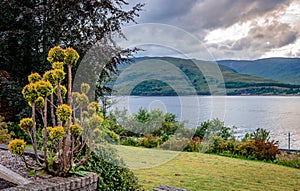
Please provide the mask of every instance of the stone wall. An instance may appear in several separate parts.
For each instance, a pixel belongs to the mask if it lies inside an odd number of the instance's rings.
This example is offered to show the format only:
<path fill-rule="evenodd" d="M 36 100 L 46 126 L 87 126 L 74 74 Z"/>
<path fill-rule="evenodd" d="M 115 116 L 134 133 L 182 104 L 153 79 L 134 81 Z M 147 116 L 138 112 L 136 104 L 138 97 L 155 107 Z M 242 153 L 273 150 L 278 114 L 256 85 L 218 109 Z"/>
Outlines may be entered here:
<path fill-rule="evenodd" d="M 97 174 L 89 172 L 86 176 L 82 177 L 70 177 L 66 178 L 62 177 L 54 177 L 52 178 L 39 180 L 35 182 L 24 185 L 13 187 L 6 189 L 3 190 L 7 191 L 93 191 L 97 190 L 97 186 L 98 178 Z"/>

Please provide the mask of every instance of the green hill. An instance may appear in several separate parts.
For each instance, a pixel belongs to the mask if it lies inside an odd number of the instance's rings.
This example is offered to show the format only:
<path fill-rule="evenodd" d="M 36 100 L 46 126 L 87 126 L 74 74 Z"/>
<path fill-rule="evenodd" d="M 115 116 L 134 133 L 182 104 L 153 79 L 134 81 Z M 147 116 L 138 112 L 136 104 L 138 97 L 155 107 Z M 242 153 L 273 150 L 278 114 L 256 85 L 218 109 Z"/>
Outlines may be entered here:
<path fill-rule="evenodd" d="M 120 74 L 117 79 L 113 84 L 113 87 L 119 94 L 128 95 L 208 95 L 212 94 L 217 95 L 239 95 L 243 94 L 250 95 L 267 95 L 290 94 L 298 94 L 300 86 L 287 84 L 270 79 L 253 76 L 246 74 L 241 74 L 228 66 L 219 65 L 216 63 L 205 61 L 166 57 L 144 57 L 142 58 L 137 58 L 133 64 L 127 65 L 120 68 Z"/>
<path fill-rule="evenodd" d="M 252 60 L 254 61 L 248 60 L 224 60 L 218 61 L 217 60 L 218 64 L 229 67 L 240 73 L 252 75 L 265 78 L 271 79 L 285 83 L 300 84 L 300 58 L 265 58 L 267 59 Z"/>

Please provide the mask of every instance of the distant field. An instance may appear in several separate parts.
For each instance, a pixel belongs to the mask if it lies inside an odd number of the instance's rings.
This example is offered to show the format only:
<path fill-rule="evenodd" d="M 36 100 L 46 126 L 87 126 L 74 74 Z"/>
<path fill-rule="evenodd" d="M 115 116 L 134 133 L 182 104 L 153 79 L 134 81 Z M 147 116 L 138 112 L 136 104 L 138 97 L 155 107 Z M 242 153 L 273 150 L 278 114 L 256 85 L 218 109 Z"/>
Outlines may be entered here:
<path fill-rule="evenodd" d="M 185 152 L 177 153 L 177 152 L 138 148 L 133 147 L 117 146 L 119 154 L 138 177 L 140 182 L 148 191 L 161 184 L 165 184 L 185 188 L 191 191 L 210 190 L 222 191 L 227 190 L 276 191 L 295 191 L 300 190 L 300 170 L 272 164 L 262 162 L 250 161 L 200 153 L 189 153 Z"/>

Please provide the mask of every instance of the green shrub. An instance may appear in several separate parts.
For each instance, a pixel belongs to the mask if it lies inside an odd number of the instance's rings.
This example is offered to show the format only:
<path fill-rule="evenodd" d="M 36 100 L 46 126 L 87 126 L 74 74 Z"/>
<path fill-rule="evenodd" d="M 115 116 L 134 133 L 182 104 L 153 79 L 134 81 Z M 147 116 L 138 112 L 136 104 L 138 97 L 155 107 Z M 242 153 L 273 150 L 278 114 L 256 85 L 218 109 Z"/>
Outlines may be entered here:
<path fill-rule="evenodd" d="M 222 137 L 216 136 L 215 137 L 215 138 L 213 142 L 212 152 L 215 153 L 222 153 L 226 151 L 227 147 L 227 143 Z"/>
<path fill-rule="evenodd" d="M 234 154 L 237 148 L 237 143 L 238 145 L 237 141 L 233 140 L 228 141 L 224 142 L 226 143 L 226 147 L 225 152 L 229 153 Z"/>
<path fill-rule="evenodd" d="M 138 183 L 138 179 L 129 169 L 125 168 L 123 162 L 119 159 L 115 152 L 113 148 L 108 148 L 102 145 L 98 145 L 96 149 L 91 155 L 88 160 L 84 165 L 85 170 L 90 171 L 97 173 L 99 177 L 98 186 L 98 191 L 114 191 L 118 190 L 135 191 L 144 190 Z"/>
<path fill-rule="evenodd" d="M 160 148 L 167 150 L 180 151 L 184 150 L 184 149 L 188 144 L 190 141 L 190 139 L 186 138 L 178 138 L 174 137 L 170 139 L 161 145 L 160 144 Z"/>
<path fill-rule="evenodd" d="M 106 130 L 105 133 L 106 133 L 105 140 L 111 143 L 115 144 L 119 144 L 120 142 L 120 136 L 113 131 L 109 130 Z"/>
<path fill-rule="evenodd" d="M 111 131 L 112 131 L 121 136 L 126 135 L 128 135 L 125 129 L 120 125 L 115 122 L 116 121 L 110 120 L 104 120 L 104 123 L 107 123 L 107 125 Z"/>
<path fill-rule="evenodd" d="M 256 140 L 263 140 L 264 142 L 268 142 L 270 138 L 270 132 L 264 129 L 260 128 L 256 129 L 253 133 L 246 133 L 243 139 L 241 140 L 244 141 L 249 139 Z"/>
<path fill-rule="evenodd" d="M 135 146 L 140 146 L 148 148 L 155 148 L 159 146 L 160 144 L 161 143 L 159 138 L 157 137 L 152 136 L 154 135 L 149 134 L 145 134 L 144 137 L 138 139 L 137 145 Z"/>
<path fill-rule="evenodd" d="M 0 144 L 7 144 L 11 141 L 13 136 L 14 136 L 14 133 L 12 132 L 9 133 L 8 129 L 0 129 Z"/>
<path fill-rule="evenodd" d="M 9 124 L 7 127 L 8 131 L 11 133 L 13 138 L 23 139 L 25 142 L 29 143 L 31 142 L 30 139 L 29 135 L 22 129 L 20 127 L 18 123 L 12 122 L 14 123 Z"/>
<path fill-rule="evenodd" d="M 255 144 L 255 140 L 248 140 L 240 142 L 237 146 L 236 153 L 237 154 L 241 156 L 243 156 L 250 159 L 255 159 L 255 152 L 256 148 Z"/>
<path fill-rule="evenodd" d="M 214 120 L 209 120 L 202 123 L 195 129 L 195 132 L 193 137 L 200 137 L 200 139 L 205 139 L 203 138 L 208 137 L 212 134 L 214 134 L 224 139 L 225 140 L 229 140 L 234 138 L 233 132 L 231 128 L 230 127 L 226 127 L 222 121 L 218 119 L 212 119 Z"/>
<path fill-rule="evenodd" d="M 280 154 L 276 155 L 276 160 L 274 162 L 277 164 L 281 165 L 295 168 L 300 169 L 300 155 L 298 154 L 293 153 L 289 153 L 281 152 Z"/>
<path fill-rule="evenodd" d="M 260 160 L 273 161 L 276 159 L 276 155 L 279 154 L 278 143 L 278 142 L 273 141 L 269 141 L 270 137 L 269 136 L 270 132 L 264 129 L 258 128 L 252 133 L 247 133 L 242 140 L 240 144 L 238 149 L 238 153 L 249 158 L 254 158 Z"/>
<path fill-rule="evenodd" d="M 198 152 L 200 151 L 200 147 L 201 141 L 199 137 L 194 137 L 196 138 L 191 139 L 187 145 L 184 149 L 184 151 L 191 152 Z"/>
<path fill-rule="evenodd" d="M 255 144 L 256 148 L 255 153 L 255 157 L 259 160 L 274 161 L 276 159 L 276 155 L 279 154 L 279 148 L 278 150 L 277 142 L 272 141 L 270 142 L 264 142 L 264 140 L 255 140 Z"/>
<path fill-rule="evenodd" d="M 165 134 L 159 137 L 161 143 L 163 143 L 169 140 L 170 139 L 170 135 L 167 135 Z"/>
<path fill-rule="evenodd" d="M 0 143 L 5 144 L 7 144 L 11 141 L 13 136 L 14 136 L 14 133 L 13 132 L 9 132 L 8 125 L 10 125 L 10 123 L 4 122 L 4 117 L 1 117 L 0 115 Z"/>
<path fill-rule="evenodd" d="M 132 137 L 128 137 L 120 142 L 122 143 L 120 144 L 127 146 L 137 146 L 138 141 L 134 138 Z"/>
<path fill-rule="evenodd" d="M 273 142 L 264 142 L 264 140 L 256 140 L 248 139 L 248 140 L 240 142 L 237 147 L 236 152 L 237 154 L 245 157 L 251 159 L 264 160 L 269 161 L 273 161 L 276 159 L 276 155 L 279 154 L 279 150 L 276 142 L 272 141 Z"/>
<path fill-rule="evenodd" d="M 200 151 L 206 153 L 221 153 L 225 151 L 226 147 L 226 141 L 221 137 L 215 134 L 210 134 L 209 136 L 202 141 L 200 147 Z"/>

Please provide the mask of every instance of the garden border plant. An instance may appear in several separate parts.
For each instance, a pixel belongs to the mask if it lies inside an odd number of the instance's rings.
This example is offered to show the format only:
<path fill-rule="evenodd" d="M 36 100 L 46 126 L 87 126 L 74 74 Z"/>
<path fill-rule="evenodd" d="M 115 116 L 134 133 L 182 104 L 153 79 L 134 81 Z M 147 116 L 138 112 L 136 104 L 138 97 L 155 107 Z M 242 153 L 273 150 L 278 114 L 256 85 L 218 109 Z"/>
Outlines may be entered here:
<path fill-rule="evenodd" d="M 81 93 L 76 93 L 72 92 L 72 67 L 76 65 L 79 58 L 77 51 L 72 48 L 68 48 L 64 49 L 59 46 L 56 46 L 50 49 L 47 59 L 52 66 L 51 70 L 45 72 L 42 76 L 37 73 L 33 73 L 27 77 L 29 82 L 23 89 L 22 93 L 24 97 L 28 102 L 31 107 L 31 117 L 27 117 L 20 120 L 19 126 L 29 135 L 33 148 L 35 154 L 35 158 L 37 166 L 32 166 L 26 163 L 26 166 L 32 170 L 42 169 L 51 174 L 57 176 L 67 176 L 71 173 L 74 173 L 77 168 L 87 161 L 92 152 L 93 145 L 93 132 L 94 128 L 100 125 L 103 120 L 99 114 L 99 106 L 97 102 L 90 103 L 86 94 L 89 89 L 89 85 L 84 83 L 81 86 Z M 17 139 L 10 141 L 8 146 L 9 150 L 14 154 L 22 156 L 25 148 L 26 143 L 22 140 Z M 38 140 L 42 140 L 42 156 L 38 154 Z M 42 124 L 37 124 L 36 115 L 39 113 L 42 119 Z M 67 74 L 67 88 L 62 85 L 66 74 Z M 38 130 L 40 126 L 42 129 L 42 134 L 40 138 Z M 75 110 L 79 110 L 79 120 L 75 114 Z M 64 71 L 65 65 L 67 69 L 67 73 Z M 52 119 L 48 120 L 48 115 Z M 52 123 L 48 124 L 49 120 Z"/>

